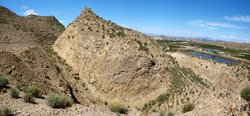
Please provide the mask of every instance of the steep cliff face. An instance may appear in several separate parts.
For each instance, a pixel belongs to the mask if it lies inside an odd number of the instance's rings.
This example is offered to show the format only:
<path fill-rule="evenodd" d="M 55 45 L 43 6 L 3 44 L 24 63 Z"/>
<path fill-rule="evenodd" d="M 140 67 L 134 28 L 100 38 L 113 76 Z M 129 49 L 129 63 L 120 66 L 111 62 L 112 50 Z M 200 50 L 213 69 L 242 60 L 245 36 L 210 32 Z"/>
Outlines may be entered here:
<path fill-rule="evenodd" d="M 86 104 L 87 100 L 80 96 L 85 96 L 83 91 L 87 87 L 95 97 L 96 100 L 106 101 L 119 100 L 128 103 L 132 106 L 138 103 L 142 103 L 147 100 L 155 98 L 166 89 L 166 84 L 169 80 L 169 75 L 166 70 L 168 70 L 171 64 L 168 62 L 164 62 L 164 60 L 168 61 L 168 58 L 158 57 L 162 50 L 155 45 L 144 35 L 139 32 L 129 29 L 121 27 L 110 21 L 107 21 L 96 15 L 92 12 L 90 8 L 84 8 L 82 12 L 78 18 L 70 24 L 61 36 L 56 41 L 53 48 L 62 58 L 66 59 L 67 63 L 71 65 L 76 72 L 79 72 L 80 79 L 73 84 L 72 83 L 73 88 L 77 88 L 79 91 L 74 93 L 79 101 Z"/>

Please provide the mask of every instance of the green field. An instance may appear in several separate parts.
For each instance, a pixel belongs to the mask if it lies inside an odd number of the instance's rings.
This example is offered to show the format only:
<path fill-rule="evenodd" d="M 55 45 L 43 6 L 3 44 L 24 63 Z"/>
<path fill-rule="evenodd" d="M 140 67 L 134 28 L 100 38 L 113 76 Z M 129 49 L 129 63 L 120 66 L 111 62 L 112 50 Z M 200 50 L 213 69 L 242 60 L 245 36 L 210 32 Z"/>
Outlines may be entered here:
<path fill-rule="evenodd" d="M 250 55 L 245 55 L 241 56 L 235 56 L 237 57 L 245 59 L 250 60 Z"/>
<path fill-rule="evenodd" d="M 165 43 L 178 42 L 184 42 L 186 41 L 178 40 L 157 40 L 158 43 Z"/>

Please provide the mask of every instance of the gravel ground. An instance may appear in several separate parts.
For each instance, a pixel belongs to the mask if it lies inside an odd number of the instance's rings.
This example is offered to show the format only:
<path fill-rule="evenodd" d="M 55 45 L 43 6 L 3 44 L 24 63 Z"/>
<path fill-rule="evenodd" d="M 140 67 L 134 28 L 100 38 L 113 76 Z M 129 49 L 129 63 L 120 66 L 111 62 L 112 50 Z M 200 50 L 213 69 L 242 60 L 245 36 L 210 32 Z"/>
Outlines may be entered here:
<path fill-rule="evenodd" d="M 23 99 L 24 93 L 22 92 L 20 92 L 20 98 L 16 99 L 11 98 L 10 94 L 9 93 L 10 92 L 8 89 L 8 93 L 2 93 L 0 95 L 0 107 L 7 106 L 9 106 L 13 111 L 15 115 L 22 116 L 56 116 L 54 115 L 61 116 L 117 116 L 117 114 L 110 111 L 107 107 L 95 106 L 85 107 L 79 104 L 73 104 L 72 107 L 70 107 L 62 109 L 54 109 L 46 105 L 46 99 L 35 98 L 35 100 L 36 104 L 26 103 L 25 103 Z M 130 116 L 138 116 L 141 114 L 140 113 L 134 110 L 130 110 L 128 114 Z"/>

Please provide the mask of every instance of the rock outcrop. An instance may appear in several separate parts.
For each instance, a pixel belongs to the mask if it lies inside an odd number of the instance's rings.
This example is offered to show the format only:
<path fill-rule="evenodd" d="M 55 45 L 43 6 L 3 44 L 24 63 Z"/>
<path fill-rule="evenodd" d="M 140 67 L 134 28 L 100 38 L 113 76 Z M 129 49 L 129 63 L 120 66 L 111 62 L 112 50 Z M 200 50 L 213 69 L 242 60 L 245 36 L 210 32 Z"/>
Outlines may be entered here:
<path fill-rule="evenodd" d="M 71 84 L 73 88 L 77 88 L 79 91 L 74 93 L 79 101 L 84 104 L 89 104 L 89 102 L 94 100 L 86 100 L 85 93 L 81 91 L 86 89 L 86 88 L 90 90 L 96 101 L 107 101 L 118 100 L 130 104 L 130 106 L 141 104 L 150 99 L 154 99 L 166 89 L 166 83 L 170 81 L 169 75 L 166 71 L 170 65 L 167 58 L 158 57 L 162 50 L 144 35 L 139 32 L 119 26 L 111 21 L 107 21 L 93 13 L 93 11 L 89 8 L 84 8 L 79 17 L 69 25 L 63 33 L 56 41 L 53 47 L 54 51 L 56 51 L 60 57 L 64 58 L 68 64 L 72 66 L 74 71 L 79 72 L 80 79 L 73 84 Z M 163 62 L 165 60 L 168 62 Z"/>

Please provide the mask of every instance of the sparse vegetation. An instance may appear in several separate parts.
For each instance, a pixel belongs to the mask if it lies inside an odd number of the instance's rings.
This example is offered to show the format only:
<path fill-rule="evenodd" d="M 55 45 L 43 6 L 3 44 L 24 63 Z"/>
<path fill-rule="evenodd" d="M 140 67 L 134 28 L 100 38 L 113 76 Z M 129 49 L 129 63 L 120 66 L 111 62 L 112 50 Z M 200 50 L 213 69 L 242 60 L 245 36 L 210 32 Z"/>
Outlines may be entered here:
<path fill-rule="evenodd" d="M 2 88 L 0 93 L 3 92 L 3 93 L 7 93 L 7 89 L 6 88 Z"/>
<path fill-rule="evenodd" d="M 108 105 L 108 102 L 106 101 L 105 100 L 104 105 Z"/>
<path fill-rule="evenodd" d="M 9 85 L 9 82 L 7 78 L 5 78 L 4 74 L 0 73 L 0 87 L 3 87 L 7 85 L 8 83 Z"/>
<path fill-rule="evenodd" d="M 21 87 L 22 91 L 27 91 L 25 90 L 29 87 L 25 86 L 23 86 Z"/>
<path fill-rule="evenodd" d="M 170 96 L 170 94 L 168 93 L 164 93 L 166 94 L 162 94 L 157 97 L 157 101 L 161 103 L 164 101 L 168 100 Z"/>
<path fill-rule="evenodd" d="M 248 87 L 244 89 L 241 91 L 241 97 L 248 102 L 250 101 L 250 87 Z"/>
<path fill-rule="evenodd" d="M 161 111 L 159 113 L 160 116 L 165 116 L 167 114 L 165 112 Z"/>
<path fill-rule="evenodd" d="M 160 111 L 159 114 L 161 116 L 165 116 L 166 114 L 166 112 Z"/>
<path fill-rule="evenodd" d="M 167 116 L 174 116 L 174 113 L 172 112 L 168 112 Z"/>
<path fill-rule="evenodd" d="M 195 106 L 194 104 L 188 104 L 184 105 L 184 106 L 182 110 L 182 113 L 185 113 L 193 110 Z"/>
<path fill-rule="evenodd" d="M 15 88 L 11 88 L 10 90 L 10 94 L 12 98 L 18 98 L 19 97 L 19 93 Z"/>
<path fill-rule="evenodd" d="M 24 97 L 25 98 L 23 98 L 26 103 L 35 103 L 35 101 L 33 95 L 30 93 L 26 93 Z"/>
<path fill-rule="evenodd" d="M 148 53 L 148 48 L 146 46 L 142 45 L 141 41 L 136 39 L 134 40 L 140 45 L 139 50 L 147 51 Z"/>
<path fill-rule="evenodd" d="M 71 107 L 73 102 L 74 101 L 70 98 L 63 96 L 61 96 L 57 94 L 52 94 L 48 97 L 47 101 L 47 105 L 53 108 L 60 108 Z"/>
<path fill-rule="evenodd" d="M 7 106 L 5 106 L 1 109 L 0 116 L 14 116 L 14 114 L 12 110 Z"/>
<path fill-rule="evenodd" d="M 15 87 L 19 90 L 21 90 L 21 86 L 19 84 L 15 84 Z"/>
<path fill-rule="evenodd" d="M 26 92 L 31 94 L 32 96 L 37 97 L 42 97 L 42 93 L 41 89 L 37 88 L 39 87 L 33 86 L 29 86 L 26 90 Z"/>
<path fill-rule="evenodd" d="M 92 28 L 90 27 L 88 27 L 88 30 L 92 31 Z"/>
<path fill-rule="evenodd" d="M 114 101 L 109 104 L 109 109 L 113 112 L 115 112 L 121 114 L 126 114 L 128 111 L 129 110 L 125 108 L 123 104 L 117 101 Z"/>
<path fill-rule="evenodd" d="M 126 33 L 125 35 L 124 31 L 121 31 L 117 33 L 118 36 L 124 38 L 122 37 L 126 37 Z"/>
<path fill-rule="evenodd" d="M 81 79 L 77 76 L 75 76 L 74 79 L 78 80 Z"/>
<path fill-rule="evenodd" d="M 78 92 L 79 91 L 78 88 L 75 88 L 75 92 Z"/>

